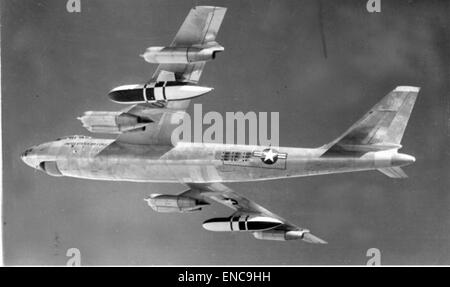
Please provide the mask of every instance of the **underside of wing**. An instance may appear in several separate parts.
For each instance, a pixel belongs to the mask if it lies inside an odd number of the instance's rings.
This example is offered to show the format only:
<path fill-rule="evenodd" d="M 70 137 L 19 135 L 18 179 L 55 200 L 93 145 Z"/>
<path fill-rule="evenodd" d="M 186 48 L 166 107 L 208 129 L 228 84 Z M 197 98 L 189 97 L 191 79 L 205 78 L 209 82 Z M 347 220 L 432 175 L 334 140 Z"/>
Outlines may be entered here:
<path fill-rule="evenodd" d="M 215 41 L 218 32 L 227 9 L 223 7 L 205 6 L 198 6 L 191 9 L 188 15 L 176 35 L 172 43 L 172 46 L 190 46 Z"/>
<path fill-rule="evenodd" d="M 198 83 L 204 68 L 206 62 L 195 62 L 197 63 L 183 64 L 161 64 L 159 65 L 150 81 L 151 82 L 156 82 L 173 81 L 194 83 L 194 84 Z"/>
<path fill-rule="evenodd" d="M 179 125 L 186 115 L 185 110 L 189 107 L 190 99 L 170 101 L 162 101 L 151 103 L 140 103 L 129 107 L 124 111 L 129 115 L 139 118 L 147 118 L 150 122 L 140 129 L 120 134 L 116 141 L 117 143 L 138 144 L 146 144 L 173 145 L 178 140 L 173 138 L 173 132 Z M 175 37 L 172 43 L 168 48 L 181 49 L 188 49 L 186 53 L 188 53 L 190 48 L 203 47 L 213 47 L 216 49 L 223 50 L 223 48 L 215 42 L 216 37 L 227 8 L 206 6 L 197 6 L 191 10 Z M 160 86 L 163 90 L 163 96 L 166 97 L 166 91 L 171 87 L 179 85 L 187 85 L 184 87 L 189 87 L 198 83 L 205 65 L 205 61 L 197 61 L 190 63 L 160 63 L 147 85 L 151 86 L 153 85 Z"/>
<path fill-rule="evenodd" d="M 221 7 L 203 6 L 199 6 L 192 9 L 186 18 L 175 37 L 170 47 L 187 47 L 209 45 L 213 45 L 217 44 L 215 40 L 220 27 L 226 12 L 226 8 Z M 176 81 L 196 83 L 198 82 L 202 73 L 205 63 L 206 62 L 194 62 L 196 63 L 180 64 L 176 63 L 172 64 L 160 64 L 156 70 L 150 82 L 165 81 Z"/>
<path fill-rule="evenodd" d="M 309 230 L 301 228 L 288 222 L 284 219 L 254 202 L 235 192 L 221 183 L 203 184 L 185 183 L 191 189 L 179 195 L 188 198 L 194 198 L 203 202 L 211 200 L 228 207 L 236 211 L 230 216 L 225 218 L 215 218 L 208 220 L 203 223 L 203 228 L 213 231 L 242 231 L 251 232 L 255 238 L 265 240 L 277 240 L 281 241 L 299 239 L 309 243 L 314 243 L 325 244 L 325 241 L 311 234 Z"/>

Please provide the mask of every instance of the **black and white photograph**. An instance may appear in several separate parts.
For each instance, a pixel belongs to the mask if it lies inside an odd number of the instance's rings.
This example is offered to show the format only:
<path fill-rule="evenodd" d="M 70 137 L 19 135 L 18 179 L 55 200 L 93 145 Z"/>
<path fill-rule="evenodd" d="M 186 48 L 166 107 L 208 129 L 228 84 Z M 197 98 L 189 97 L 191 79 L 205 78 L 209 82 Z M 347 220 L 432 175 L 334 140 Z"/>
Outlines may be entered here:
<path fill-rule="evenodd" d="M 249 266 L 449 266 L 450 258 L 450 1 L 427 0 L 250 0 L 228 1 L 142 0 L 1 0 L 1 123 L 2 169 L 1 208 L 2 220 L 0 252 L 3 266 Z M 179 282 L 196 282 L 203 286 L 235 281 L 258 283 L 271 280 L 270 271 L 227 274 L 222 275 L 179 273 L 173 279 Z"/>

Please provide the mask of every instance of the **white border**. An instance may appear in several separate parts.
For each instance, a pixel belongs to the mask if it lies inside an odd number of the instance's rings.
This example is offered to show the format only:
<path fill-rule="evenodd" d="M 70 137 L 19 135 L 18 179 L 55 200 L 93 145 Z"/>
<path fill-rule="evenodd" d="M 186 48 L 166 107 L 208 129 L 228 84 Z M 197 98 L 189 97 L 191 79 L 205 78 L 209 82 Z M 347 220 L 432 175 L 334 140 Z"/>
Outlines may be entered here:
<path fill-rule="evenodd" d="M 3 259 L 3 208 L 2 210 L 3 204 L 3 163 L 2 154 L 3 150 L 2 139 L 2 106 L 1 95 L 2 97 L 1 91 L 2 83 L 1 78 L 2 80 L 1 73 L 1 48 L 2 44 L 1 37 L 1 26 L 2 20 L 0 14 L 0 148 L 0 202 L 0 218 L 1 222 L 0 233 L 0 266 L 4 266 Z M 0 10 L 1 8 L 1 3 L 0 5 Z"/>

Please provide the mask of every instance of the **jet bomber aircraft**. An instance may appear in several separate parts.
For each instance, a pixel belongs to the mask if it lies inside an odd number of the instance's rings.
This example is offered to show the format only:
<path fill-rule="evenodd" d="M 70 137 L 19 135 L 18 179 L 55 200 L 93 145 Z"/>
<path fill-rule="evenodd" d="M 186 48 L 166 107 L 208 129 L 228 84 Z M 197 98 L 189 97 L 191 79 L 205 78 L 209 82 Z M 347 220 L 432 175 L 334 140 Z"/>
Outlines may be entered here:
<path fill-rule="evenodd" d="M 20 156 L 27 165 L 53 176 L 66 176 L 86 179 L 139 182 L 176 182 L 185 186 L 187 190 L 179 194 L 152 194 L 145 200 L 151 208 L 158 212 L 185 213 L 199 211 L 212 202 L 217 202 L 234 210 L 229 217 L 207 219 L 203 224 L 204 229 L 220 232 L 250 232 L 256 239 L 282 241 L 299 239 L 311 243 L 327 243 L 311 234 L 309 230 L 293 224 L 228 188 L 224 183 L 268 180 L 357 171 L 376 170 L 392 178 L 403 178 L 407 176 L 400 167 L 413 163 L 415 157 L 397 152 L 402 147 L 401 140 L 419 91 L 419 87 L 399 86 L 391 91 L 337 139 L 317 148 L 269 147 L 246 145 L 180 142 L 172 143 L 171 136 L 177 125 L 175 119 L 184 114 L 192 98 L 198 97 L 210 92 L 213 88 L 198 86 L 199 80 L 206 62 L 214 59 L 224 48 L 215 41 L 227 8 L 204 6 L 198 6 L 191 10 L 169 47 L 150 47 L 141 55 L 147 62 L 159 64 L 151 79 L 145 84 L 128 85 L 115 88 L 108 94 L 112 101 L 130 105 L 118 112 L 100 111 L 87 111 L 79 120 L 91 133 L 118 134 L 117 139 L 103 139 L 84 136 L 71 136 L 29 148 Z"/>

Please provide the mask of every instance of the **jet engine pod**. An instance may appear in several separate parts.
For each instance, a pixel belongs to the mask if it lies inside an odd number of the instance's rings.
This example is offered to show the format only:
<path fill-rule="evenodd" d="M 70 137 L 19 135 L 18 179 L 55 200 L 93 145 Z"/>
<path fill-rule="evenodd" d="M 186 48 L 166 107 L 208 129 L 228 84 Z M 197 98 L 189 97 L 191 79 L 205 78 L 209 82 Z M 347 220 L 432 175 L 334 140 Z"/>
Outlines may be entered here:
<path fill-rule="evenodd" d="M 189 197 L 175 195 L 153 194 L 149 196 L 151 197 L 145 199 L 150 207 L 154 210 L 158 212 L 169 213 L 180 213 L 187 212 L 200 211 L 202 207 L 208 205 L 208 203 L 194 199 Z"/>
<path fill-rule="evenodd" d="M 304 235 L 304 234 L 309 232 L 310 231 L 305 229 L 303 230 L 269 230 L 263 231 L 253 232 L 254 237 L 257 239 L 264 240 L 268 240 L 285 241 L 290 240 L 303 239 Z"/>
<path fill-rule="evenodd" d="M 203 224 L 203 228 L 207 229 L 207 230 L 220 232 L 227 231 L 257 231 L 266 230 L 274 228 L 278 226 L 283 223 L 278 219 L 274 218 L 265 216 L 253 215 L 242 215 L 238 216 L 233 216 L 226 218 L 215 218 L 207 220 Z"/>
<path fill-rule="evenodd" d="M 210 47 L 150 47 L 141 55 L 146 61 L 150 63 L 167 64 L 187 64 L 196 62 L 207 61 L 215 59 L 216 53 L 225 50 L 221 45 L 215 45 Z"/>
<path fill-rule="evenodd" d="M 96 111 L 86 111 L 83 116 L 78 118 L 82 123 L 85 128 L 94 133 L 98 133 L 119 134 L 124 132 L 139 131 L 145 128 L 149 124 L 153 121 L 149 118 L 138 116 L 131 114 L 120 112 Z"/>

